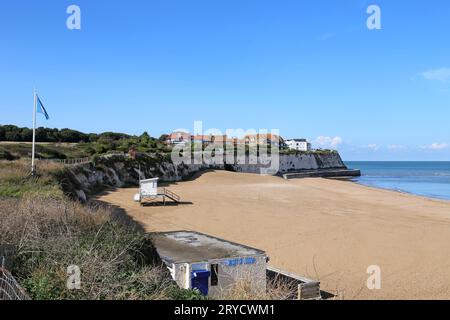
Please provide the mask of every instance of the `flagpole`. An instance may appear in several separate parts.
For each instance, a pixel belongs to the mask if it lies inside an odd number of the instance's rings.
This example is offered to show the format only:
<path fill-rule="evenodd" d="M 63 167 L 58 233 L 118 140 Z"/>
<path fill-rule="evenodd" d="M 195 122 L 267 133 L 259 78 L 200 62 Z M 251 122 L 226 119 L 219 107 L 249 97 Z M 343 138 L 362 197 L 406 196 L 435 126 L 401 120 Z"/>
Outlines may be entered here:
<path fill-rule="evenodd" d="M 33 115 L 33 132 L 32 151 L 32 158 L 31 175 L 35 175 L 36 174 L 35 161 L 35 152 L 36 128 L 36 123 L 37 95 L 36 88 L 34 88 L 34 96 Z"/>

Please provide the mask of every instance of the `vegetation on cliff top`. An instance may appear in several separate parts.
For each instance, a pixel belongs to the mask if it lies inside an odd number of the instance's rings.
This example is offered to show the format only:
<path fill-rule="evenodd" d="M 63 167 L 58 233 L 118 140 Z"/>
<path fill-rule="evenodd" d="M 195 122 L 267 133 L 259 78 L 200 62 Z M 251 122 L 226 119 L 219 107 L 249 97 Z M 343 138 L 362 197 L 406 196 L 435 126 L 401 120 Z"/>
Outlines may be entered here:
<path fill-rule="evenodd" d="M 135 136 L 122 133 L 108 132 L 97 134 L 88 134 L 69 129 L 53 129 L 40 127 L 36 131 L 36 140 L 38 143 L 36 147 L 37 158 L 46 159 L 68 159 L 88 157 L 110 153 L 123 153 L 133 149 L 141 153 L 154 153 L 167 154 L 171 152 L 172 147 L 164 143 L 168 135 L 163 135 L 157 139 L 151 136 L 146 132 L 139 136 Z M 30 141 L 32 141 L 32 131 L 28 128 L 21 128 L 11 125 L 0 125 L 0 159 L 11 160 L 30 157 L 31 151 Z M 329 154 L 337 152 L 333 150 L 298 151 L 285 148 L 280 148 L 280 154 Z M 249 152 L 249 148 L 247 145 L 245 148 L 247 155 Z M 271 150 L 270 145 L 266 151 L 270 153 Z M 191 144 L 192 152 L 195 144 Z M 203 144 L 204 149 L 208 144 Z"/>
<path fill-rule="evenodd" d="M 71 129 L 57 129 L 41 127 L 36 128 L 36 142 L 59 143 L 89 143 L 101 141 L 116 141 L 140 138 L 153 140 L 146 132 L 140 137 L 123 133 L 111 132 L 106 132 L 98 134 L 94 133 L 85 133 Z M 14 125 L 0 125 L 0 141 L 21 142 L 30 142 L 32 139 L 32 129 L 25 127 L 18 127 Z"/>
<path fill-rule="evenodd" d="M 69 129 L 61 129 L 37 128 L 36 133 L 36 154 L 37 158 L 48 159 L 63 159 L 89 157 L 95 155 L 118 152 L 127 152 L 132 148 L 139 152 L 150 153 L 165 153 L 170 152 L 170 148 L 163 143 L 163 137 L 160 139 L 153 138 L 146 132 L 139 136 L 134 136 L 121 133 L 108 132 L 99 134 L 87 134 Z M 20 158 L 30 157 L 31 151 L 32 131 L 28 128 L 21 128 L 14 126 L 9 125 L 0 127 L 0 147 L 0 159 L 12 160 Z"/>

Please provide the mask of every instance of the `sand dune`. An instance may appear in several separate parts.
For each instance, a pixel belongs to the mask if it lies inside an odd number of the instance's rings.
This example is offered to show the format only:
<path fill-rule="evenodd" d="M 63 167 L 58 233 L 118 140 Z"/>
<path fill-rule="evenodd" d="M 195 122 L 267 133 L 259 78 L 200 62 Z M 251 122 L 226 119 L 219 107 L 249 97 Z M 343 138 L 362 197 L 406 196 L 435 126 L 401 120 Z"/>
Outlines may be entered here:
<path fill-rule="evenodd" d="M 322 289 L 336 295 L 336 299 L 450 299 L 450 202 L 433 200 L 395 192 L 364 187 L 351 182 L 320 179 L 284 180 L 274 177 L 218 171 L 205 173 L 197 179 L 170 185 L 169 189 L 179 194 L 186 203 L 178 206 L 156 206 L 142 207 L 131 200 L 138 189 L 117 189 L 98 198 L 103 201 L 109 202 L 122 208 L 133 218 L 143 224 L 148 231 L 163 231 L 188 229 L 202 232 L 266 250 L 271 259 L 270 264 L 295 273 L 317 279 L 322 282 Z M 382 273 L 381 290 L 368 290 L 366 284 L 369 276 L 366 272 L 370 265 L 379 265 Z"/>

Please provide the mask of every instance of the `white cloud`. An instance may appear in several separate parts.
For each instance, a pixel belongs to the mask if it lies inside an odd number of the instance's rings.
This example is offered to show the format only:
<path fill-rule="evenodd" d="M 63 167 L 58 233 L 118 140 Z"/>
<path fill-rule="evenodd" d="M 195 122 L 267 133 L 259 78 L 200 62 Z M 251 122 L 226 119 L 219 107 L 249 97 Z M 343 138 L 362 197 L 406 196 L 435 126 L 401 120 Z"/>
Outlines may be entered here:
<path fill-rule="evenodd" d="M 387 148 L 390 150 L 396 151 L 398 150 L 402 150 L 406 148 L 404 145 L 400 145 L 392 144 L 393 145 L 389 145 Z"/>
<path fill-rule="evenodd" d="M 343 143 L 343 139 L 339 136 L 332 137 L 326 136 L 318 136 L 313 142 L 313 143 L 321 148 L 325 148 L 336 149 L 339 145 Z"/>
<path fill-rule="evenodd" d="M 376 144 L 369 144 L 363 147 L 374 151 L 377 151 L 381 148 Z"/>
<path fill-rule="evenodd" d="M 426 71 L 421 74 L 425 79 L 430 80 L 442 81 L 443 82 L 450 80 L 450 68 L 444 68 L 446 67 L 438 69 L 430 70 Z"/>
<path fill-rule="evenodd" d="M 441 150 L 445 149 L 449 147 L 449 144 L 445 143 L 439 143 L 435 142 L 435 143 L 430 144 L 432 145 L 423 146 L 422 149 L 435 150 Z"/>

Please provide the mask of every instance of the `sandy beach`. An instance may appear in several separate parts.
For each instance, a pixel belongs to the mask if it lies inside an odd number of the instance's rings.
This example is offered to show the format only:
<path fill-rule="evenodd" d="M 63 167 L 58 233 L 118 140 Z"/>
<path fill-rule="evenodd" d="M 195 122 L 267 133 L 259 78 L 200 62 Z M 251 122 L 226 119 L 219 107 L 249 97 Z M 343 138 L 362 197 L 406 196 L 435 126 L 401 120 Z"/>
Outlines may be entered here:
<path fill-rule="evenodd" d="M 301 275 L 320 280 L 322 289 L 334 295 L 336 299 L 450 299 L 450 202 L 429 199 L 391 191 L 375 189 L 359 185 L 352 182 L 314 178 L 285 181 L 278 177 L 216 171 L 205 173 L 193 180 L 168 185 L 168 188 L 181 196 L 183 203 L 176 206 L 150 206 L 142 207 L 131 200 L 138 189 L 119 189 L 105 193 L 98 199 L 121 208 L 148 231 L 194 230 L 265 250 L 270 257 L 270 265 Z M 366 285 L 368 277 L 367 268 L 374 264 L 381 268 L 381 290 L 368 290 Z"/>

